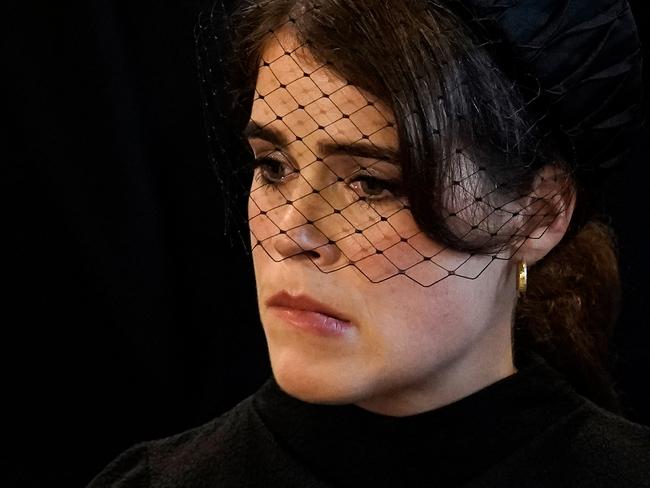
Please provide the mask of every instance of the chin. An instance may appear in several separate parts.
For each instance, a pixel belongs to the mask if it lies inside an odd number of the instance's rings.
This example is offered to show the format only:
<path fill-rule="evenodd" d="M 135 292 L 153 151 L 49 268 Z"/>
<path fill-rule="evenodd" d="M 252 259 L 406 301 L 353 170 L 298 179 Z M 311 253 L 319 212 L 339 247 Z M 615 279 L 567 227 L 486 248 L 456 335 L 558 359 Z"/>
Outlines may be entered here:
<path fill-rule="evenodd" d="M 271 359 L 271 364 L 274 378 L 284 392 L 304 402 L 319 404 L 331 404 L 335 405 L 359 402 L 359 386 L 360 379 L 342 373 L 341 368 L 313 364 L 307 365 L 296 362 L 283 361 Z"/>

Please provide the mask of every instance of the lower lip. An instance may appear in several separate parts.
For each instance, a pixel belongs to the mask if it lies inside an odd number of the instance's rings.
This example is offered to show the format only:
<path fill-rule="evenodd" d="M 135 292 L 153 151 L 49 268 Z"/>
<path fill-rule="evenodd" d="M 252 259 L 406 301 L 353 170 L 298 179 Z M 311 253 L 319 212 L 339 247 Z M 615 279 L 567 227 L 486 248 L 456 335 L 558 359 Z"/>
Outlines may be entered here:
<path fill-rule="evenodd" d="M 273 306 L 268 308 L 278 316 L 288 323 L 299 328 L 324 336 L 342 336 L 353 327 L 350 322 L 342 321 L 327 315 L 319 313 L 278 306 Z"/>

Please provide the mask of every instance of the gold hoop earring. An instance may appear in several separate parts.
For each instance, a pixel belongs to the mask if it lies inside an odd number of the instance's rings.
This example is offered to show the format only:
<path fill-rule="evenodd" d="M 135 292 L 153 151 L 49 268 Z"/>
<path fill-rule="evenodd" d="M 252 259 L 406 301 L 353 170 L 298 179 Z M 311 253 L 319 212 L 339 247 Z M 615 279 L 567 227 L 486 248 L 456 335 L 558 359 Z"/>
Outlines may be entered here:
<path fill-rule="evenodd" d="M 520 297 L 524 295 L 526 291 L 527 285 L 527 266 L 525 260 L 523 260 L 518 263 L 516 290 L 517 288 L 517 295 Z"/>

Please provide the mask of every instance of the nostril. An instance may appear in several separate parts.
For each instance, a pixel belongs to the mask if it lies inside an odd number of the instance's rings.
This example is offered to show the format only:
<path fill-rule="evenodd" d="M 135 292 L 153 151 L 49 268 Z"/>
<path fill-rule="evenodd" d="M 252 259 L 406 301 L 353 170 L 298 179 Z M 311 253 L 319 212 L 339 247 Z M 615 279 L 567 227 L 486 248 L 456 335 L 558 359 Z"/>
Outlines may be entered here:
<path fill-rule="evenodd" d="M 308 257 L 310 261 L 317 262 L 319 268 L 326 266 L 332 266 L 340 260 L 342 256 L 335 243 L 325 235 L 313 224 L 309 223 L 295 227 L 286 232 L 284 236 L 275 236 L 272 242 L 278 258 L 281 259 L 299 254 Z"/>
<path fill-rule="evenodd" d="M 313 250 L 309 250 L 311 251 L 307 251 L 306 253 L 310 258 L 317 259 L 320 257 L 320 254 L 317 252 Z"/>

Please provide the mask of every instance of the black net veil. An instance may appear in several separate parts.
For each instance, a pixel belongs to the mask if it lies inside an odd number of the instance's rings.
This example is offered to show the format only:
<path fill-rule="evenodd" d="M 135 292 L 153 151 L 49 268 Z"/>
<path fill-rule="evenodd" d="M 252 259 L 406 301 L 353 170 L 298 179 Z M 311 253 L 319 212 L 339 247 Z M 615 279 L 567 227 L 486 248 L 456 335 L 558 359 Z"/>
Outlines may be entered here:
<path fill-rule="evenodd" d="M 258 247 L 276 262 L 304 253 L 325 274 L 352 266 L 375 284 L 402 274 L 426 288 L 452 275 L 475 280 L 494 260 L 510 260 L 527 239 L 539 239 L 579 192 L 570 232 L 577 232 L 591 214 L 589 193 L 623 158 L 640 123 L 640 48 L 627 2 L 609 0 L 488 2 L 466 1 L 245 0 L 232 6 L 219 2 L 201 16 L 194 32 L 212 164 L 221 185 L 225 211 L 225 234 L 240 242 L 249 253 Z M 319 260 L 325 252 L 331 259 Z"/>

